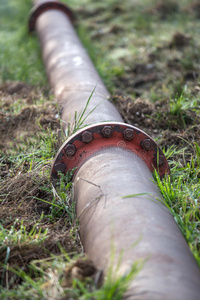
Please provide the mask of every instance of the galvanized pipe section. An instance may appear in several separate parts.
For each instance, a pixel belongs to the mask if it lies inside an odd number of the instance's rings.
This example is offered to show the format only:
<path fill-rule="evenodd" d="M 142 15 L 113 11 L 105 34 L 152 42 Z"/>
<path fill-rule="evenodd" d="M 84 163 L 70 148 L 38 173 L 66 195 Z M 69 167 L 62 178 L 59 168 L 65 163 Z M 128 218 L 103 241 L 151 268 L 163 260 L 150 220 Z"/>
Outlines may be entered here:
<path fill-rule="evenodd" d="M 80 220 L 80 233 L 85 252 L 91 257 L 98 268 L 107 271 L 111 262 L 116 265 L 121 251 L 124 250 L 119 272 L 125 275 L 133 263 L 139 259 L 145 259 L 144 266 L 136 279 L 134 279 L 126 296 L 127 299 L 152 300 L 160 299 L 181 300 L 195 300 L 199 298 L 200 292 L 200 271 L 193 257 L 185 240 L 177 226 L 172 216 L 163 204 L 157 187 L 153 182 L 153 178 L 145 163 L 133 152 L 114 146 L 100 149 L 87 158 L 79 167 L 74 178 L 74 192 L 77 215 Z M 51 86 L 58 101 L 63 106 L 62 119 L 66 122 L 73 118 L 75 111 L 82 111 L 92 91 L 96 85 L 87 113 L 96 108 L 86 121 L 87 124 L 105 121 L 113 121 L 121 122 L 122 120 L 119 114 L 110 102 L 106 100 L 109 95 L 77 37 L 68 18 L 64 13 L 52 9 L 40 15 L 35 23 L 40 39 L 45 64 Z M 112 262 L 111 253 L 112 244 L 115 249 L 115 263 Z M 128 195 L 136 195 L 130 198 L 122 198 Z M 58 156 L 63 156 L 64 152 L 59 152 Z"/>

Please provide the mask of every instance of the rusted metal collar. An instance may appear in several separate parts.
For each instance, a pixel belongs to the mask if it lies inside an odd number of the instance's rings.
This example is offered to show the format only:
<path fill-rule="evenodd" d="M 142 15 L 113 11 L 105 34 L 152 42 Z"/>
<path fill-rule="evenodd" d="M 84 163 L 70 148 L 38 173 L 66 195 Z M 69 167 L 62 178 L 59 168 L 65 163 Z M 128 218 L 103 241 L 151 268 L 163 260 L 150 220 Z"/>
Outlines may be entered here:
<path fill-rule="evenodd" d="M 162 151 L 151 137 L 141 130 L 133 126 L 124 123 L 116 122 L 102 122 L 91 126 L 85 127 L 73 135 L 62 145 L 57 154 L 53 166 L 51 175 L 52 179 L 56 179 L 58 176 L 58 172 L 66 174 L 68 170 L 71 170 L 75 168 L 79 168 L 90 156 L 103 149 L 116 147 L 133 152 L 145 162 L 151 172 L 152 172 L 156 169 L 161 177 L 170 172 L 168 163 Z"/>
<path fill-rule="evenodd" d="M 51 9 L 58 10 L 63 12 L 69 17 L 71 21 L 74 21 L 75 18 L 74 15 L 69 7 L 62 3 L 52 0 L 48 1 L 44 0 L 44 2 L 42 3 L 36 4 L 32 9 L 30 13 L 29 24 L 28 23 L 29 31 L 30 32 L 31 32 L 35 30 L 35 25 L 38 17 L 43 13 Z"/>

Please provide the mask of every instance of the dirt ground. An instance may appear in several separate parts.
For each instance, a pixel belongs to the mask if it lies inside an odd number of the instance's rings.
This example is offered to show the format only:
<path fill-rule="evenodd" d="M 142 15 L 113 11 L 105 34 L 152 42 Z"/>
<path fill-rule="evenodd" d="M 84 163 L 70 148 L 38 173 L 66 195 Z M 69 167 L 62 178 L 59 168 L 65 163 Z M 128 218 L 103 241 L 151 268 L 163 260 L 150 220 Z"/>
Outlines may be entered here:
<path fill-rule="evenodd" d="M 56 105 L 48 102 L 43 105 L 36 105 L 36 99 L 43 97 L 43 92 L 24 83 L 18 82 L 7 82 L 0 87 L 1 106 L 0 123 L 1 123 L 0 130 L 0 148 L 4 150 L 11 147 L 16 147 L 18 142 L 21 143 L 21 137 L 25 140 L 29 138 L 32 135 L 36 134 L 39 129 L 40 129 L 39 124 L 45 129 L 50 126 L 51 129 L 54 130 L 59 127 L 59 121 L 55 118 L 56 112 Z M 14 113 L 18 104 L 19 110 L 18 114 Z"/>

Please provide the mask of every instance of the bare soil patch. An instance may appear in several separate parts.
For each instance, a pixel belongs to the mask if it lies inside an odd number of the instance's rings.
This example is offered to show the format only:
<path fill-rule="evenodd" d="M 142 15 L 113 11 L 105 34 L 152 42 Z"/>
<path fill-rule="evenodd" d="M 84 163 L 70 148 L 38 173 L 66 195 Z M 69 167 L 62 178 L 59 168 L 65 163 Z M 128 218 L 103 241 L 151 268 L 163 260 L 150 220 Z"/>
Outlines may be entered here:
<path fill-rule="evenodd" d="M 154 14 L 159 16 L 161 20 L 163 20 L 170 16 L 171 14 L 176 13 L 180 10 L 179 4 L 169 0 L 170 1 L 158 1 L 155 6 L 150 9 L 150 12 Z"/>
<path fill-rule="evenodd" d="M 58 120 L 56 117 L 57 111 L 56 105 L 51 103 L 46 99 L 42 104 L 36 105 L 38 99 L 43 98 L 43 91 L 32 87 L 20 82 L 10 82 L 6 83 L 0 87 L 0 98 L 1 96 L 0 107 L 2 112 L 0 114 L 0 148 L 4 151 L 12 147 L 16 147 L 16 144 L 20 143 L 24 140 L 28 139 L 33 135 L 37 133 L 41 128 L 46 129 L 48 127 L 54 130 L 60 127 Z M 16 108 L 20 111 L 17 114 L 12 112 L 17 109 Z"/>
<path fill-rule="evenodd" d="M 198 112 L 192 110 L 180 111 L 179 114 L 173 114 L 170 110 L 170 106 L 168 101 L 158 101 L 153 103 L 148 100 L 143 100 L 139 98 L 135 100 L 120 93 L 112 97 L 112 101 L 117 107 L 123 117 L 124 121 L 143 130 L 156 140 L 160 146 L 165 148 L 166 150 L 172 146 L 179 148 L 177 149 L 185 148 L 186 152 L 191 152 L 189 153 L 194 154 L 194 150 L 193 143 L 194 141 L 200 144 L 200 129 L 199 116 Z M 190 160 L 191 156 L 189 154 L 188 159 Z"/>

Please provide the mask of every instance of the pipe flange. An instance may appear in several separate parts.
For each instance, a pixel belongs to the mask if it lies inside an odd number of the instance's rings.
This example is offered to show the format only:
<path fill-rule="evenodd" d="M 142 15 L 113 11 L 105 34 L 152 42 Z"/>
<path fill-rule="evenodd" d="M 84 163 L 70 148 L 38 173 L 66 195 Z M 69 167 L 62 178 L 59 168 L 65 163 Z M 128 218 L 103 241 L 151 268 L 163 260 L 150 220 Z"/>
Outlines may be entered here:
<path fill-rule="evenodd" d="M 59 178 L 58 172 L 65 174 L 70 170 L 80 167 L 84 162 L 84 161 L 97 152 L 102 149 L 114 147 L 122 148 L 122 149 L 136 153 L 146 164 L 151 172 L 152 172 L 156 169 L 161 178 L 166 174 L 170 174 L 170 171 L 168 163 L 162 151 L 153 139 L 144 132 L 136 127 L 128 124 L 116 122 L 108 123 L 104 122 L 85 127 L 66 140 L 57 153 L 51 171 L 51 179 L 55 179 Z M 108 133 L 109 128 L 109 135 Z"/>
<path fill-rule="evenodd" d="M 71 21 L 74 21 L 75 18 L 72 12 L 69 7 L 68 8 L 65 4 L 55 1 L 45 1 L 42 3 L 37 4 L 31 9 L 28 26 L 29 28 L 29 32 L 31 32 L 35 30 L 35 26 L 37 19 L 42 13 L 47 11 L 51 9 L 54 9 L 59 10 L 63 12 L 69 17 Z"/>

